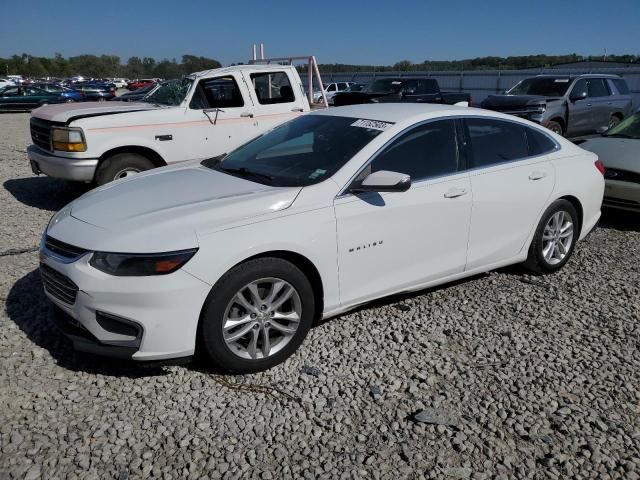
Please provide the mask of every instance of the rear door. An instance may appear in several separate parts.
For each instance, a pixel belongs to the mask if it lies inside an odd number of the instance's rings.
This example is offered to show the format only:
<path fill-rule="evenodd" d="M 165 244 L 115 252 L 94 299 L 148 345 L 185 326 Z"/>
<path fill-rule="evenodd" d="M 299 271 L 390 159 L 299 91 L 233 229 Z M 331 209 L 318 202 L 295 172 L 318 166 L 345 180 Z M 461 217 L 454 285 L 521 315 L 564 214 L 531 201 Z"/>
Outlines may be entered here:
<path fill-rule="evenodd" d="M 589 130 L 594 132 L 607 127 L 613 110 L 611 92 L 607 82 L 604 78 L 590 78 L 587 80 L 588 90 L 588 100 L 592 107 L 592 115 Z"/>
<path fill-rule="evenodd" d="M 275 71 L 256 72 L 245 75 L 245 81 L 250 91 L 253 106 L 252 119 L 256 123 L 257 135 L 301 114 L 303 110 L 301 103 L 301 92 L 287 70 Z"/>
<path fill-rule="evenodd" d="M 17 109 L 22 106 L 23 99 L 22 92 L 22 87 L 16 87 L 9 87 L 3 90 L 0 96 L 0 109 L 9 110 Z"/>
<path fill-rule="evenodd" d="M 518 255 L 524 246 L 530 232 L 537 225 L 538 219 L 554 187 L 554 168 L 543 153 L 544 148 L 530 151 L 528 147 L 528 128 L 516 122 L 482 117 L 465 118 L 466 143 L 471 159 L 470 179 L 473 196 L 473 211 L 469 235 L 469 245 L 466 270 L 470 270 L 508 260 Z M 546 142 L 546 150 L 557 148 L 555 142 L 547 135 L 535 129 L 531 137 L 542 135 Z"/>

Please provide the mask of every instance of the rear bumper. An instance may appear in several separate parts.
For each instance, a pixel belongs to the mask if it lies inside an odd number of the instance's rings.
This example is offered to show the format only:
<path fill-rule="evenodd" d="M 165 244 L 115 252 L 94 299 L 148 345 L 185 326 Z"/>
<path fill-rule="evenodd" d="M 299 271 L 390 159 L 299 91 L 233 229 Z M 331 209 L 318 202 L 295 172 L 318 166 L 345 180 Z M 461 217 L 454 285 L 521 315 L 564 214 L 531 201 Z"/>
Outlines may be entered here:
<path fill-rule="evenodd" d="M 603 202 L 603 206 L 617 209 L 640 212 L 640 184 L 632 182 L 610 180 L 606 180 L 605 185 L 605 190 Z"/>
<path fill-rule="evenodd" d="M 45 152 L 32 144 L 27 149 L 27 155 L 32 167 L 32 171 L 37 174 L 42 173 L 48 176 L 67 180 L 89 182 L 93 180 L 98 163 L 98 159 L 76 159 L 56 156 Z"/>

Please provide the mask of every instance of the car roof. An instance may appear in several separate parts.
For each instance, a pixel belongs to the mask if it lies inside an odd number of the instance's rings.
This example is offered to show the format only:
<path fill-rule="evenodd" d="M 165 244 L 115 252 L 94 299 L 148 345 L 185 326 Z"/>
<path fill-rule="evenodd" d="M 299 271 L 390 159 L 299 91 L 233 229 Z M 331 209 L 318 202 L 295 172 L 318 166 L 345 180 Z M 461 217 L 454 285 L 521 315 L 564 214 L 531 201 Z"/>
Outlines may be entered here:
<path fill-rule="evenodd" d="M 434 118 L 439 116 L 462 115 L 476 115 L 498 117 L 503 118 L 501 114 L 487 110 L 465 107 L 436 104 L 385 103 L 383 104 L 364 104 L 330 108 L 313 112 L 314 115 L 326 115 L 368 119 L 379 121 L 396 123 L 404 121 Z"/>
<path fill-rule="evenodd" d="M 623 77 L 617 75 L 611 74 L 560 74 L 556 75 L 552 74 L 541 74 L 536 76 L 538 78 L 566 78 L 570 79 L 585 78 L 604 78 L 619 79 Z"/>
<path fill-rule="evenodd" d="M 268 64 L 249 64 L 247 65 L 238 65 L 207 70 L 192 73 L 186 76 L 195 78 L 206 77 L 212 75 L 216 75 L 246 70 L 251 70 L 253 71 L 258 70 L 287 69 L 294 68 L 290 65 Z"/>

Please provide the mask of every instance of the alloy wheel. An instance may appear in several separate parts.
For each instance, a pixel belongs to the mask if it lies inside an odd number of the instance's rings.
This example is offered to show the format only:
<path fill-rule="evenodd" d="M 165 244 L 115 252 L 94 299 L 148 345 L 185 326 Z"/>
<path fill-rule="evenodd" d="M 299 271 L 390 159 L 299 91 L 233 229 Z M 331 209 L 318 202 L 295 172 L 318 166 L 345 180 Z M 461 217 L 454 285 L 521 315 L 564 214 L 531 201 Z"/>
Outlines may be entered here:
<path fill-rule="evenodd" d="M 263 359 L 274 355 L 283 349 L 294 337 L 300 324 L 302 312 L 302 304 L 300 296 L 294 287 L 286 281 L 278 278 L 269 277 L 256 280 L 247 284 L 236 293 L 229 302 L 225 310 L 223 324 L 223 333 L 224 341 L 230 351 L 239 357 L 251 360 Z"/>
<path fill-rule="evenodd" d="M 564 210 L 560 210 L 551 216 L 543 231 L 542 241 L 542 253 L 545 261 L 551 265 L 555 265 L 563 261 L 569 252 L 574 239 L 574 229 L 572 219 L 570 214 Z"/>

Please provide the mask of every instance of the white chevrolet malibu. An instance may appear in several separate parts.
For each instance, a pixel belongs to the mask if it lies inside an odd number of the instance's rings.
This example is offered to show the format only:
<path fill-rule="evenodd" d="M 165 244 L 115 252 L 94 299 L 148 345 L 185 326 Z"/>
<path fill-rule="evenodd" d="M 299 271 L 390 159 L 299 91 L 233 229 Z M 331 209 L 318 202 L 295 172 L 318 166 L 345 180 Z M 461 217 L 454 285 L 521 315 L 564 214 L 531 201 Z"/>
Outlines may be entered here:
<path fill-rule="evenodd" d="M 565 265 L 579 240 L 585 237 L 599 220 L 604 184 L 599 158 L 534 123 L 484 110 L 436 105 L 374 104 L 338 108 L 309 114 L 282 125 L 219 158 L 162 168 L 117 181 L 83 195 L 53 216 L 41 241 L 41 271 L 45 292 L 55 305 L 54 317 L 79 350 L 143 361 L 189 358 L 200 350 L 218 366 L 230 372 L 254 372 L 276 365 L 297 351 L 314 320 L 331 317 L 374 299 L 396 293 L 414 291 L 518 262 L 539 273 L 552 273 Z"/>

